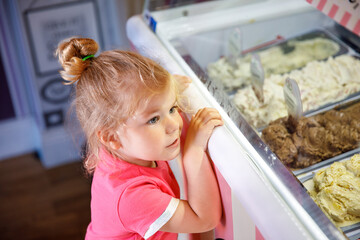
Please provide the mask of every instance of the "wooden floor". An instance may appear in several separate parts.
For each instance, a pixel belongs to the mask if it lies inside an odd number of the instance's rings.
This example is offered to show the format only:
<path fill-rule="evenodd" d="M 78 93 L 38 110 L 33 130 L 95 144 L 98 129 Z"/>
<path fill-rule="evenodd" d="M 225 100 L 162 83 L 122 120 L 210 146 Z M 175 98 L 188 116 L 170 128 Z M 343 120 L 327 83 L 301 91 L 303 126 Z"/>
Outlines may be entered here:
<path fill-rule="evenodd" d="M 86 228 L 90 220 L 90 179 L 86 178 L 83 173 L 80 162 L 73 163 L 47 170 L 42 167 L 40 162 L 33 153 L 26 155 L 6 160 L 0 161 L 0 240 L 15 240 L 19 239 L 24 240 L 59 240 L 73 240 L 84 239 Z"/>

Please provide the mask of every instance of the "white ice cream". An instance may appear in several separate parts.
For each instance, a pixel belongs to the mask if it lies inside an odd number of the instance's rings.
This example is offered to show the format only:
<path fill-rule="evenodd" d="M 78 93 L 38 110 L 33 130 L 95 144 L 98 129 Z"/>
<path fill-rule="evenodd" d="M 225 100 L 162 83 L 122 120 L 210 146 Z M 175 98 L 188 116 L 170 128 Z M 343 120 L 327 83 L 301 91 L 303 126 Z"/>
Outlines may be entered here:
<path fill-rule="evenodd" d="M 335 58 L 330 57 L 327 61 L 315 61 L 308 63 L 302 70 L 295 70 L 287 74 L 279 75 L 272 75 L 265 79 L 264 90 L 265 99 L 264 103 L 259 102 L 254 93 L 251 87 L 246 87 L 238 90 L 233 100 L 237 106 L 249 123 L 258 128 L 266 125 L 278 118 L 286 116 L 287 114 L 283 93 L 283 86 L 286 78 L 289 77 L 297 81 L 300 89 L 302 102 L 304 112 L 314 109 L 316 109 L 325 104 L 341 100 L 353 93 L 360 91 L 360 61 L 352 56 L 347 55 L 343 55 Z"/>
<path fill-rule="evenodd" d="M 277 46 L 261 51 L 257 52 L 259 55 L 264 68 L 265 76 L 268 77 L 272 74 L 280 74 L 288 72 L 294 69 L 300 68 L 304 66 L 309 62 L 315 60 L 322 60 L 337 53 L 340 49 L 339 45 L 335 42 L 325 38 L 318 37 L 313 39 L 298 41 L 292 40 L 287 43 L 288 47 L 293 48 L 291 52 L 286 53 L 283 48 Z M 251 81 L 250 62 L 251 64 L 251 55 L 249 54 L 242 58 L 236 59 L 236 64 L 234 67 L 226 58 L 222 58 L 215 62 L 210 64 L 209 65 L 207 70 L 210 78 L 222 82 L 226 90 L 231 90 L 241 86 L 248 85 Z"/>

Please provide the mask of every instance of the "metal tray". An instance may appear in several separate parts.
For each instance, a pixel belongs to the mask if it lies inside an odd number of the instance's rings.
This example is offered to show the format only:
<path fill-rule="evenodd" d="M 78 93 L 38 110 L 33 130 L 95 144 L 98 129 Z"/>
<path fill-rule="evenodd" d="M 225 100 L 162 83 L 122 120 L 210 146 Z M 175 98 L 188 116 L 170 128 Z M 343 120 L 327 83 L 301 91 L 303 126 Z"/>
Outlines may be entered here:
<path fill-rule="evenodd" d="M 360 148 L 357 148 L 352 151 L 339 155 L 331 159 L 324 161 L 320 164 L 315 167 L 315 165 L 311 166 L 312 168 L 310 169 L 305 173 L 301 175 L 297 176 L 300 182 L 304 184 L 306 181 L 311 180 L 316 173 L 318 171 L 325 168 L 330 167 L 331 164 L 335 162 L 340 161 L 339 162 L 348 160 L 354 155 L 358 153 L 360 153 Z M 347 226 L 341 227 L 340 228 L 346 235 L 350 240 L 355 240 L 360 238 L 360 222 Z"/>
<path fill-rule="evenodd" d="M 284 49 L 285 52 L 290 52 L 291 50 L 288 45 L 289 42 L 294 40 L 299 41 L 301 41 L 313 39 L 319 37 L 325 38 L 333 41 L 339 44 L 339 50 L 336 54 L 332 55 L 333 57 L 348 53 L 349 51 L 349 46 L 348 46 L 341 40 L 336 36 L 328 31 L 324 29 L 314 29 L 312 30 L 295 36 L 290 38 L 285 39 L 274 44 L 269 45 L 265 47 L 260 48 L 254 51 L 255 52 L 263 51 L 272 47 L 278 46 L 283 49 Z"/>
<path fill-rule="evenodd" d="M 321 168 L 334 162 L 347 157 L 353 154 L 360 153 L 360 147 L 354 149 L 347 152 L 345 152 L 332 158 L 324 160 L 318 163 L 312 165 L 306 168 L 301 169 L 297 170 L 292 170 L 293 174 L 299 178 L 299 180 L 304 177 L 306 178 L 306 176 L 314 170 Z M 360 102 L 360 94 L 358 94 L 354 96 L 350 96 L 344 100 L 340 102 L 332 104 L 329 104 L 329 106 L 323 108 L 313 112 L 308 115 L 304 115 L 307 117 L 316 116 L 314 115 L 325 113 L 325 112 L 333 109 L 338 110 L 344 109 L 351 106 L 352 105 Z"/>
<path fill-rule="evenodd" d="M 356 154 L 360 153 L 360 148 L 357 148 L 350 151 L 341 154 L 329 159 L 320 162 L 306 168 L 298 170 L 293 171 L 293 173 L 299 180 L 302 183 L 312 178 L 317 171 L 323 168 L 325 168 L 329 166 L 333 163 L 339 161 L 343 161 L 350 158 L 352 156 Z"/>
<path fill-rule="evenodd" d="M 312 177 L 312 172 L 329 165 L 334 162 L 348 157 L 357 153 L 360 153 L 360 147 L 354 149 L 340 154 L 329 159 L 326 159 L 322 161 L 305 168 L 292 171 L 295 176 L 301 181 L 304 181 Z M 352 105 L 360 103 L 360 94 L 358 94 L 354 96 L 350 96 L 344 100 L 337 103 L 329 104 L 329 106 L 323 108 L 311 113 L 311 114 L 304 116 L 309 117 L 314 116 L 318 114 L 322 114 L 326 112 L 335 109 L 333 110 L 338 110 L 345 109 L 352 106 Z"/>
<path fill-rule="evenodd" d="M 319 37 L 325 38 L 331 40 L 335 42 L 339 45 L 339 51 L 335 54 L 330 57 L 334 57 L 345 54 L 350 54 L 350 47 L 330 32 L 324 29 L 314 29 L 314 30 L 283 40 L 273 44 L 268 45 L 264 47 L 259 48 L 250 53 L 263 51 L 270 48 L 275 47 L 279 47 L 285 50 L 289 48 L 288 43 L 295 40 L 297 41 L 313 39 Z M 208 81 L 214 81 L 218 85 L 222 85 L 221 81 L 210 78 L 207 74 L 206 70 L 202 69 L 190 55 L 182 56 L 189 65 L 193 70 L 196 69 L 196 73 L 204 79 L 208 79 Z M 321 106 L 315 109 L 312 109 L 304 113 L 305 116 L 310 116 L 316 114 L 320 111 L 326 111 L 326 108 L 330 108 L 339 103 L 345 100 L 351 99 L 359 97 L 360 99 L 360 92 L 349 96 L 344 99 Z M 244 87 L 244 86 L 235 88 L 231 90 L 224 90 L 228 96 L 229 99 L 232 100 L 238 90 Z M 261 132 L 266 126 L 257 127 L 257 131 Z M 327 58 L 317 61 L 325 61 L 329 58 Z M 292 69 L 293 70 L 300 69 L 304 67 Z"/>
<path fill-rule="evenodd" d="M 308 178 L 305 176 L 311 175 L 311 172 L 315 170 L 331 164 L 332 163 L 341 159 L 343 159 L 357 153 L 360 153 L 360 147 L 341 154 L 329 159 L 327 159 L 303 169 L 295 170 L 293 172 L 294 175 L 297 176 L 300 181 L 303 178 Z M 309 117 L 319 114 L 325 113 L 325 112 L 333 109 L 338 110 L 344 109 L 353 105 L 360 102 L 360 95 L 358 92 L 355 96 L 350 96 L 344 100 L 336 103 L 330 104 L 328 106 L 315 111 L 308 115 L 304 116 Z"/>
<path fill-rule="evenodd" d="M 264 51 L 275 47 L 279 47 L 283 51 L 285 55 L 290 53 L 295 49 L 288 44 L 293 41 L 302 41 L 314 39 L 319 37 L 327 39 L 333 41 L 339 45 L 339 51 L 336 53 L 326 58 L 317 60 L 318 61 L 325 61 L 330 57 L 334 57 L 345 54 L 349 54 L 350 47 L 346 45 L 346 44 L 333 34 L 328 31 L 324 29 L 314 29 L 309 32 L 307 32 L 294 36 L 290 38 L 274 41 L 269 44 L 262 44 L 258 47 L 254 47 L 249 50 L 245 50 L 246 54 L 242 56 L 243 58 L 247 55 Z M 237 90 L 247 86 L 246 84 L 239 87 L 235 87 L 231 89 L 226 91 L 230 96 L 236 94 Z M 280 73 L 283 74 L 305 67 L 306 66 L 302 66 L 302 67 L 291 69 L 287 72 Z M 206 72 L 206 69 L 203 70 Z"/>
<path fill-rule="evenodd" d="M 349 95 L 345 98 L 334 102 L 328 103 L 319 107 L 315 109 L 310 110 L 303 113 L 303 116 L 308 117 L 323 113 L 332 109 L 338 109 L 352 103 L 360 100 L 360 92 L 357 92 Z M 262 130 L 266 128 L 268 126 L 266 125 L 258 128 L 257 127 L 257 131 L 261 134 Z"/>

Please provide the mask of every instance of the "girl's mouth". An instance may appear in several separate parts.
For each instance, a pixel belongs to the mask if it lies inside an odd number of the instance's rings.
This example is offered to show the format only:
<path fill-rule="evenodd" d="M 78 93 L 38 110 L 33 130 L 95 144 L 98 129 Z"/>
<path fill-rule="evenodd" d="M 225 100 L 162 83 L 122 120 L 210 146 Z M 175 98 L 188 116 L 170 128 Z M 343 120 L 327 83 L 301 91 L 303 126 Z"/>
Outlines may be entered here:
<path fill-rule="evenodd" d="M 173 147 L 177 147 L 179 143 L 179 138 L 177 138 L 174 142 L 167 146 L 168 148 Z"/>

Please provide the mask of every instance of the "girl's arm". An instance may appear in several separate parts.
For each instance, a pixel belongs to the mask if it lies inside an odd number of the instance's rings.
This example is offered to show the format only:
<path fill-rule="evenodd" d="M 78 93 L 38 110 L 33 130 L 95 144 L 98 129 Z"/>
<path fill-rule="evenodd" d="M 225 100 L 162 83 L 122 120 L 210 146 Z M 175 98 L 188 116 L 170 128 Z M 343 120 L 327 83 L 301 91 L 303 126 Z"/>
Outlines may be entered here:
<path fill-rule="evenodd" d="M 208 231 L 214 228 L 218 223 L 222 215 L 222 211 L 220 195 L 216 177 L 209 159 L 206 153 L 207 143 L 211 135 L 214 128 L 223 124 L 222 120 L 218 112 L 215 109 L 205 108 L 199 110 L 190 122 L 185 142 L 183 156 L 183 160 L 187 189 L 187 194 L 188 200 L 181 200 L 173 216 L 160 230 L 170 232 L 196 233 Z"/>

